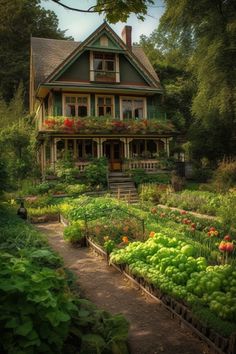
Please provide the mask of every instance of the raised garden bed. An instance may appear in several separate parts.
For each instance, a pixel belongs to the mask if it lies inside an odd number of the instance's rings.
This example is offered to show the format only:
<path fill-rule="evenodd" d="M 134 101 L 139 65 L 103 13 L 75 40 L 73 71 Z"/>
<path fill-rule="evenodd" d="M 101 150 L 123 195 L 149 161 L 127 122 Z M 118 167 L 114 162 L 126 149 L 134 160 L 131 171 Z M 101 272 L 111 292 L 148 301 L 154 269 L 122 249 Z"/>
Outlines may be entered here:
<path fill-rule="evenodd" d="M 203 340 L 215 351 L 220 354 L 236 354 L 236 333 L 232 334 L 228 339 L 222 336 L 215 331 L 207 327 L 198 320 L 192 313 L 189 308 L 180 302 L 174 299 L 170 296 L 163 293 L 158 289 L 153 286 L 153 284 L 148 283 L 144 278 L 138 277 L 133 275 L 129 268 L 129 266 L 124 264 L 118 265 L 110 262 L 109 264 L 122 273 L 126 277 L 133 282 L 142 290 L 162 304 L 172 315 L 180 320 L 180 323 L 187 326 L 190 330 Z M 104 258 L 104 260 L 109 261 L 109 257 L 106 252 L 89 238 L 87 238 L 87 243 L 90 248 L 98 254 Z"/>

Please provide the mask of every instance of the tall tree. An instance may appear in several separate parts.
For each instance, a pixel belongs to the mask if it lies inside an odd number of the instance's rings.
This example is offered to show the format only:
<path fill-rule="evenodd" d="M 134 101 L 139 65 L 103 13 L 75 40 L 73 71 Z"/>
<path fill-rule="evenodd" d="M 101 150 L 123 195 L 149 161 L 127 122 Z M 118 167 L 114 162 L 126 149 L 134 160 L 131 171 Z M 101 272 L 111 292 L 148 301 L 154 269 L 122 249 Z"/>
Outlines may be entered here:
<path fill-rule="evenodd" d="M 149 37 L 145 36 L 141 36 L 140 44 L 148 56 L 160 78 L 164 91 L 163 107 L 167 114 L 168 118 L 172 120 L 178 130 L 184 133 L 187 131 L 192 121 L 191 106 L 191 102 L 195 89 L 195 83 L 189 70 L 188 65 L 188 59 L 192 52 L 194 47 L 193 39 L 191 35 L 186 35 L 184 42 L 179 40 L 179 38 L 173 33 L 166 33 L 162 26 L 159 26 Z"/>
<path fill-rule="evenodd" d="M 219 158 L 225 154 L 229 155 L 235 153 L 236 133 L 236 63 L 235 59 L 236 49 L 236 4 L 234 0 L 187 0 L 181 0 L 177 2 L 173 0 L 165 0 L 166 8 L 165 12 L 161 20 L 161 24 L 167 33 L 175 34 L 180 42 L 184 42 L 184 38 L 189 34 L 194 38 L 195 48 L 192 54 L 189 58 L 189 63 L 192 72 L 197 82 L 197 91 L 192 102 L 192 112 L 195 118 L 195 125 L 198 129 L 199 134 L 196 134 L 196 129 L 192 129 L 191 137 L 194 143 L 193 146 L 198 146 L 197 155 L 199 157 L 203 156 L 205 152 L 198 147 L 202 144 L 201 136 L 207 136 L 210 138 L 204 142 L 204 146 L 208 143 L 206 151 L 208 157 L 215 158 Z"/>
<path fill-rule="evenodd" d="M 43 9 L 40 5 L 40 0 L 0 0 L 0 78 L 0 91 L 4 99 L 8 102 L 11 100 L 21 80 L 27 93 L 28 88 L 30 41 L 30 36 L 35 36 L 49 38 L 61 39 L 65 37 L 65 32 L 58 29 L 58 20 L 55 14 L 51 11 Z"/>
<path fill-rule="evenodd" d="M 117 1 L 109 0 L 94 0 L 94 4 L 86 9 L 82 8 L 78 5 L 77 7 L 72 7 L 68 1 L 69 0 L 50 0 L 63 7 L 66 9 L 83 13 L 94 13 L 103 14 L 108 22 L 112 23 L 116 23 L 120 21 L 126 22 L 130 14 L 135 13 L 138 19 L 143 20 L 148 11 L 148 7 L 154 4 L 154 0 L 134 0 L 130 1 L 124 0 L 115 0 Z"/>

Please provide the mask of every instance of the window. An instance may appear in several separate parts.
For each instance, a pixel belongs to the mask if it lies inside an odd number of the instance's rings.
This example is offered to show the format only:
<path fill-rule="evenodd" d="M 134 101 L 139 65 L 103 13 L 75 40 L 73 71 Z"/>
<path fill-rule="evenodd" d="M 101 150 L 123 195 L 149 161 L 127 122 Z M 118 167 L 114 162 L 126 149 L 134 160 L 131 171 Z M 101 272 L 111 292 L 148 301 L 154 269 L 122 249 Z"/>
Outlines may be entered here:
<path fill-rule="evenodd" d="M 87 95 L 65 95 L 64 106 L 64 115 L 68 117 L 73 117 L 77 116 L 80 117 L 84 117 L 89 115 L 89 96 Z"/>
<path fill-rule="evenodd" d="M 99 116 L 113 116 L 113 97 L 111 96 L 97 96 L 96 98 L 97 106 L 96 115 Z"/>
<path fill-rule="evenodd" d="M 116 62 L 115 54 L 110 53 L 106 53 L 94 52 L 93 55 L 93 60 L 94 80 L 96 81 L 113 82 L 116 80 L 116 76 L 115 67 L 116 69 L 115 60 Z"/>
<path fill-rule="evenodd" d="M 121 101 L 121 105 L 122 119 L 131 119 L 136 118 L 141 119 L 145 117 L 145 100 L 142 98 L 122 98 Z"/>

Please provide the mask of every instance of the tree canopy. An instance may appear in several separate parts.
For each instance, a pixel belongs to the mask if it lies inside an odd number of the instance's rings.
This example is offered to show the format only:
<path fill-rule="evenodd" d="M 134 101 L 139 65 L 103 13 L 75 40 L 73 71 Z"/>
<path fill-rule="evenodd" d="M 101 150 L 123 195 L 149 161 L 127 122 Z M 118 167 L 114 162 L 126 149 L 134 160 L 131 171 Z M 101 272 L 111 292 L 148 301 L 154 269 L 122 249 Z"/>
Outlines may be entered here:
<path fill-rule="evenodd" d="M 54 12 L 45 9 L 40 6 L 40 0 L 0 0 L 0 65 L 0 92 L 5 100 L 9 102 L 12 98 L 20 82 L 22 81 L 27 94 L 28 86 L 29 69 L 30 47 L 30 37 L 35 36 L 49 38 L 61 39 L 65 37 L 65 32 L 58 29 L 58 20 Z"/>
<path fill-rule="evenodd" d="M 173 114 L 180 113 L 188 127 L 188 136 L 191 141 L 193 156 L 199 158 L 205 156 L 211 159 L 217 159 L 225 155 L 234 155 L 236 148 L 236 67 L 235 55 L 236 51 L 236 4 L 234 0 L 219 0 L 215 1 L 209 0 L 181 0 L 177 2 L 172 0 L 165 0 L 166 7 L 158 29 L 148 38 L 143 38 L 141 42 L 144 46 L 157 70 L 163 78 L 163 83 L 165 88 L 167 109 Z"/>
<path fill-rule="evenodd" d="M 143 20 L 148 11 L 148 7 L 154 4 L 154 0 L 134 0 L 130 1 L 124 0 L 118 0 L 114 1 L 110 0 L 98 0 L 94 1 L 94 5 L 91 6 L 86 9 L 82 9 L 81 7 L 74 7 L 70 6 L 68 0 L 50 0 L 61 6 L 70 10 L 85 13 L 96 13 L 104 15 L 106 20 L 111 23 L 116 23 L 120 21 L 126 22 L 130 14 L 135 13 L 138 19 Z"/>

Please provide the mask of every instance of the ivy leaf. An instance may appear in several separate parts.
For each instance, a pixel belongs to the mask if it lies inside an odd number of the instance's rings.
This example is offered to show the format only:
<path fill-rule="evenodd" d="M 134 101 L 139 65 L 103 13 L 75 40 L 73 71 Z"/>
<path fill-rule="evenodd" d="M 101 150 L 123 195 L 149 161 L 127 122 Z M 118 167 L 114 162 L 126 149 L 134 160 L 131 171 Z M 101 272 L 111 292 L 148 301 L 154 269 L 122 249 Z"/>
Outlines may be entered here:
<path fill-rule="evenodd" d="M 28 321 L 18 327 L 15 332 L 17 334 L 23 336 L 27 336 L 31 331 L 33 327 L 32 321 L 30 320 L 26 320 Z"/>

